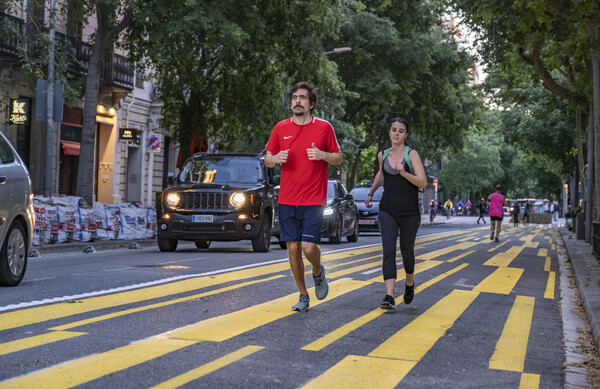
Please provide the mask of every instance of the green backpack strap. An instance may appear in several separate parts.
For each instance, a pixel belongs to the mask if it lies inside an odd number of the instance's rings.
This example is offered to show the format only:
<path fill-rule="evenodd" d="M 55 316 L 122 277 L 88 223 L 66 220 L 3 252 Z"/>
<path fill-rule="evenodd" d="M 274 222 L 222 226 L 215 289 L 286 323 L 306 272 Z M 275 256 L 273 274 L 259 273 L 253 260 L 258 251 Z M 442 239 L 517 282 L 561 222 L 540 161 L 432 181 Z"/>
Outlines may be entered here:
<path fill-rule="evenodd" d="M 382 160 L 382 164 L 383 162 L 388 155 L 389 153 L 392 149 L 393 148 L 389 148 L 383 151 Z"/>
<path fill-rule="evenodd" d="M 405 145 L 404 151 L 405 161 L 408 166 L 410 170 L 414 175 L 414 171 L 412 165 L 410 161 L 409 155 L 410 147 Z"/>

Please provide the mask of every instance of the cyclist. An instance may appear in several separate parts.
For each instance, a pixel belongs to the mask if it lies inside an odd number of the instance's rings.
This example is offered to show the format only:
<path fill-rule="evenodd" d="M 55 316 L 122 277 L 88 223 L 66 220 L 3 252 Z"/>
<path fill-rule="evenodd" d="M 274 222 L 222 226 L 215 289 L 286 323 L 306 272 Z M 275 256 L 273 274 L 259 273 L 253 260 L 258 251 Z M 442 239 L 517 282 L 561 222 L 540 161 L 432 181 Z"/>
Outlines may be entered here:
<path fill-rule="evenodd" d="M 432 222 L 436 215 L 437 209 L 437 204 L 435 200 L 436 199 L 432 199 L 430 203 L 429 209 L 430 221 L 431 222 Z"/>
<path fill-rule="evenodd" d="M 453 207 L 453 204 L 451 200 L 450 199 L 446 199 L 448 200 L 444 203 L 444 208 L 446 213 L 447 219 L 450 218 Z"/>

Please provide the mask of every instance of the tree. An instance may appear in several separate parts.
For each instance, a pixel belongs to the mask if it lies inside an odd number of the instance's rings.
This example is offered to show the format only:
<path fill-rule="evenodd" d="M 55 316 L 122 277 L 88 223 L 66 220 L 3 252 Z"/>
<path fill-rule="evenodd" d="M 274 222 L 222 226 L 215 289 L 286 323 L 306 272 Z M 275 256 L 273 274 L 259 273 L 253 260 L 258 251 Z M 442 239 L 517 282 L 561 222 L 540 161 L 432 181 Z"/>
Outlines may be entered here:
<path fill-rule="evenodd" d="M 521 64 L 527 64 L 530 72 L 529 78 L 535 82 L 539 80 L 546 89 L 556 96 L 571 102 L 575 110 L 588 110 L 594 119 L 589 129 L 591 135 L 589 139 L 597 139 L 600 132 L 600 118 L 595 117 L 600 113 L 600 45 L 597 33 L 600 23 L 600 4 L 596 1 L 573 1 L 569 0 L 553 1 L 540 0 L 524 2 L 515 0 L 505 0 L 483 3 L 473 0 L 457 0 L 451 2 L 465 17 L 468 24 L 480 37 L 478 46 L 483 60 L 511 78 L 520 73 L 518 78 L 523 76 Z M 600 156 L 596 153 L 589 152 L 588 166 L 600 168 Z M 598 191 L 600 178 L 588 170 L 589 178 L 595 177 L 595 188 L 596 204 L 600 198 Z M 586 211 L 586 229 L 588 237 L 591 232 L 591 206 Z M 592 194 L 590 185 L 587 206 L 591 205 Z M 599 218 L 600 214 L 596 209 L 594 217 Z M 580 161 L 579 172 L 584 169 Z M 582 139 L 577 139 L 578 144 L 583 144 Z M 578 153 L 583 154 L 581 146 Z"/>
<path fill-rule="evenodd" d="M 387 134 L 389 122 L 395 116 L 404 116 L 411 123 L 409 143 L 418 148 L 423 158 L 437 157 L 438 149 L 462 144 L 462 136 L 472 118 L 475 99 L 468 87 L 468 68 L 473 66 L 468 54 L 460 51 L 448 32 L 442 28 L 442 22 L 436 15 L 436 2 L 423 1 L 413 2 L 398 2 L 381 1 L 360 3 L 349 9 L 340 27 L 340 33 L 332 45 L 352 46 L 352 54 L 335 58 L 341 78 L 349 92 L 346 98 L 346 107 L 343 119 L 363 134 L 352 165 L 352 184 L 356 182 L 361 152 L 375 143 L 380 151 L 389 141 Z"/>
<path fill-rule="evenodd" d="M 170 2 L 157 1 L 142 11 L 146 22 L 128 35 L 129 52 L 136 58 L 144 57 L 152 75 L 159 83 L 165 127 L 172 129 L 177 140 L 181 144 L 182 158 L 187 156 L 191 142 L 210 138 L 220 150 L 261 151 L 276 120 L 290 114 L 286 91 L 294 82 L 304 79 L 317 85 L 322 91 L 317 107 L 324 107 L 322 100 L 334 99 L 341 89 L 335 70 L 322 55 L 321 38 L 335 33 L 340 7 L 337 2 L 329 0 L 314 1 L 294 0 L 283 3 L 270 0 L 256 0 L 245 2 L 242 8 L 237 0 Z"/>
<path fill-rule="evenodd" d="M 132 21 L 137 6 L 135 1 L 107 0 L 92 0 L 83 2 L 82 9 L 82 16 L 85 20 L 95 13 L 97 21 L 97 28 L 93 38 L 92 48 L 87 71 L 84 99 L 82 133 L 77 181 L 76 194 L 90 204 L 93 202 L 94 152 L 96 129 L 96 109 L 99 99 L 99 87 L 103 61 L 107 50 L 112 49 L 115 42 L 119 35 Z"/>

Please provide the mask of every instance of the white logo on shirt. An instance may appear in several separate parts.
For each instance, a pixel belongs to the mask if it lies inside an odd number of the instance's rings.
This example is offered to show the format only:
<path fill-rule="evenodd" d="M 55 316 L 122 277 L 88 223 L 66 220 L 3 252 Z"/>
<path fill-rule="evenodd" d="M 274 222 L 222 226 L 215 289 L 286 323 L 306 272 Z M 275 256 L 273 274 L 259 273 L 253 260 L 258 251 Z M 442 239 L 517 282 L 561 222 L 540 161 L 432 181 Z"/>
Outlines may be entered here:
<path fill-rule="evenodd" d="M 283 138 L 285 139 L 283 140 L 288 139 L 294 137 L 292 136 L 284 136 Z"/>

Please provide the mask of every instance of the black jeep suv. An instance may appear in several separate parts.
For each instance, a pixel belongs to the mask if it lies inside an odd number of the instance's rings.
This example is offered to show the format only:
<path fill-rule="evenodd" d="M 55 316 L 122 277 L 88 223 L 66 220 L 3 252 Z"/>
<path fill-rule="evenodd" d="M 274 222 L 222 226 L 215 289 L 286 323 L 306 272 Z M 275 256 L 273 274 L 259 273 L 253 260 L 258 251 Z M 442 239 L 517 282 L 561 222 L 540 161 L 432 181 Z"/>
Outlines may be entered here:
<path fill-rule="evenodd" d="M 269 251 L 271 236 L 279 236 L 279 229 L 276 187 L 279 183 L 279 176 L 275 176 L 273 169 L 265 167 L 263 154 L 234 153 L 222 154 L 196 153 L 182 165 L 179 173 L 163 192 L 157 205 L 158 219 L 157 243 L 161 251 L 175 251 L 179 240 L 194 241 L 198 248 L 208 248 L 211 241 L 236 241 L 248 239 L 252 241 L 253 250 L 259 252 Z"/>

